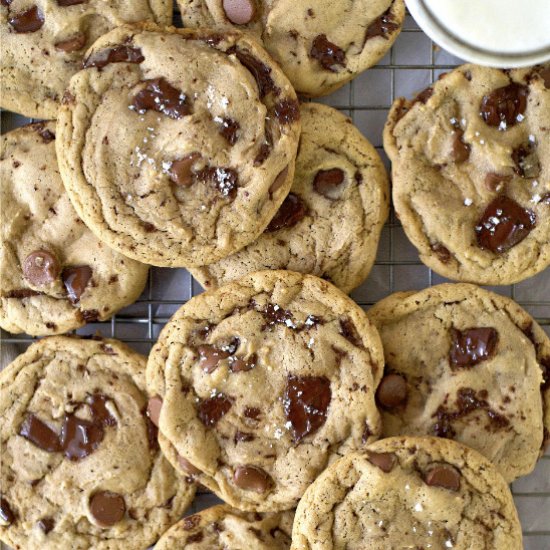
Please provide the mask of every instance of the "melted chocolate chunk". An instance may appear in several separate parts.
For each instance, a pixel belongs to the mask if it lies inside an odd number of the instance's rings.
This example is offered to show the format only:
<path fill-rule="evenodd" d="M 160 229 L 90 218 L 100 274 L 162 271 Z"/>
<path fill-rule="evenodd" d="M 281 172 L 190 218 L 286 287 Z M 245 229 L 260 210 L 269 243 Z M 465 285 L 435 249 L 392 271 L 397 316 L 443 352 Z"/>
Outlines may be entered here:
<path fill-rule="evenodd" d="M 328 40 L 326 34 L 319 34 L 313 41 L 309 55 L 314 59 L 318 60 L 323 68 L 332 72 L 336 72 L 336 66 L 346 67 L 346 56 L 343 49 Z"/>
<path fill-rule="evenodd" d="M 212 183 L 223 196 L 232 199 L 237 195 L 238 181 L 238 175 L 236 171 L 230 168 L 218 167 L 208 167 L 199 171 L 197 174 L 198 179 Z"/>
<path fill-rule="evenodd" d="M 41 449 L 48 452 L 59 452 L 61 448 L 58 434 L 51 428 L 34 415 L 32 414 L 28 414 L 20 427 L 18 434 L 26 439 Z"/>
<path fill-rule="evenodd" d="M 449 263 L 452 259 L 452 255 L 450 251 L 446 247 L 440 243 L 435 243 L 430 246 L 431 250 L 435 253 L 440 261 L 445 264 Z"/>
<path fill-rule="evenodd" d="M 9 17 L 8 21 L 10 25 L 16 33 L 30 33 L 38 31 L 43 26 L 45 19 L 41 10 L 35 5 L 25 11 L 17 13 Z"/>
<path fill-rule="evenodd" d="M 108 491 L 101 491 L 94 494 L 91 498 L 89 503 L 90 511 L 98 524 L 102 527 L 111 527 L 122 520 L 126 511 L 126 507 L 124 499 L 122 495 Z"/>
<path fill-rule="evenodd" d="M 54 519 L 50 517 L 46 517 L 41 519 L 37 522 L 39 528 L 46 534 L 47 534 L 52 531 L 55 525 Z"/>
<path fill-rule="evenodd" d="M 344 171 L 339 168 L 335 168 L 331 169 L 318 171 L 314 178 L 313 185 L 314 188 L 317 193 L 331 200 L 335 200 L 339 198 L 340 190 L 340 186 L 344 183 L 345 177 Z"/>
<path fill-rule="evenodd" d="M 389 39 L 389 35 L 398 30 L 399 26 L 394 20 L 391 13 L 391 6 L 390 8 L 370 24 L 367 29 L 364 42 L 365 44 L 370 39 L 377 37 L 381 37 L 387 40 Z"/>
<path fill-rule="evenodd" d="M 145 418 L 147 436 L 149 448 L 151 451 L 155 452 L 159 450 L 158 435 L 158 428 L 146 414 L 144 418 Z"/>
<path fill-rule="evenodd" d="M 515 83 L 496 89 L 489 94 L 484 96 L 481 103 L 480 114 L 487 125 L 500 128 L 504 130 L 508 127 L 512 126 L 523 120 L 525 111 L 527 106 L 527 99 L 529 91 L 528 87 Z"/>
<path fill-rule="evenodd" d="M 236 121 L 230 118 L 222 118 L 220 122 L 218 123 L 219 127 L 219 132 L 222 136 L 230 145 L 234 145 L 238 139 L 238 132 L 240 128 L 240 124 Z"/>
<path fill-rule="evenodd" d="M 424 480 L 427 485 L 444 488 L 455 492 L 460 489 L 461 474 L 457 468 L 449 464 L 436 464 L 431 466 L 425 474 Z"/>
<path fill-rule="evenodd" d="M 287 125 L 297 121 L 300 117 L 300 109 L 299 104 L 296 100 L 290 99 L 284 99 L 274 105 L 274 114 L 278 121 L 283 125 Z"/>
<path fill-rule="evenodd" d="M 229 352 L 218 348 L 212 345 L 205 345 L 198 346 L 198 350 L 200 358 L 200 365 L 203 370 L 207 373 L 212 373 L 217 367 L 220 361 L 230 356 Z"/>
<path fill-rule="evenodd" d="M 195 178 L 195 174 L 193 171 L 193 166 L 196 161 L 202 157 L 199 153 L 192 153 L 183 157 L 183 158 L 172 161 L 168 170 L 168 174 L 171 180 L 178 185 L 188 187 L 192 185 Z"/>
<path fill-rule="evenodd" d="M 289 168 L 288 166 L 282 170 L 277 176 L 271 185 L 269 189 L 270 196 L 271 195 L 272 195 L 282 187 L 286 180 L 288 175 Z"/>
<path fill-rule="evenodd" d="M 103 439 L 104 435 L 104 430 L 102 424 L 79 418 L 72 414 L 66 416 L 61 431 L 61 435 L 60 439 L 63 453 L 65 457 L 72 461 L 78 461 L 83 459 L 95 451 Z"/>
<path fill-rule="evenodd" d="M 392 470 L 395 465 L 397 461 L 397 456 L 393 453 L 378 453 L 371 451 L 367 451 L 368 461 L 383 471 L 383 472 L 388 473 Z"/>
<path fill-rule="evenodd" d="M 535 146 L 529 141 L 527 144 L 521 145 L 514 149 L 512 153 L 512 159 L 515 164 L 514 170 L 516 174 L 523 178 L 533 179 L 539 177 L 541 171 L 541 167 L 538 155 L 537 155 Z"/>
<path fill-rule="evenodd" d="M 487 189 L 493 192 L 497 192 L 501 191 L 505 184 L 509 182 L 513 178 L 508 175 L 503 175 L 492 172 L 489 172 L 485 178 L 484 183 Z"/>
<path fill-rule="evenodd" d="M 65 40 L 55 43 L 55 49 L 69 53 L 80 50 L 86 45 L 87 39 L 86 35 L 80 32 Z"/>
<path fill-rule="evenodd" d="M 7 500 L 2 496 L 0 496 L 0 518 L 2 525 L 10 525 L 14 523 L 16 517 L 9 504 Z"/>
<path fill-rule="evenodd" d="M 279 305 L 269 303 L 260 311 L 267 323 L 263 328 L 272 327 L 278 324 L 282 324 L 290 328 L 297 328 L 292 316 L 291 312 L 280 307 Z"/>
<path fill-rule="evenodd" d="M 289 228 L 294 226 L 306 216 L 307 212 L 307 208 L 305 204 L 299 196 L 293 193 L 289 193 L 266 229 L 265 232 L 274 232 L 285 228 Z"/>
<path fill-rule="evenodd" d="M 252 354 L 248 359 L 244 359 L 239 357 L 231 356 L 229 359 L 229 370 L 234 373 L 239 372 L 246 372 L 253 369 L 256 365 L 257 359 L 257 354 Z"/>
<path fill-rule="evenodd" d="M 198 416 L 202 423 L 207 427 L 211 428 L 215 426 L 219 421 L 231 408 L 233 400 L 221 393 L 201 401 L 198 407 Z"/>
<path fill-rule="evenodd" d="M 452 328 L 451 331 L 451 346 L 449 354 L 449 360 L 452 368 L 470 368 L 488 359 L 494 355 L 498 341 L 498 333 L 494 328 L 484 327 L 482 328 L 473 328 L 462 331 Z"/>
<path fill-rule="evenodd" d="M 92 415 L 92 421 L 100 424 L 104 426 L 115 426 L 117 423 L 116 418 L 111 414 L 106 406 L 108 399 L 106 396 L 97 393 L 89 397 L 87 401 Z"/>
<path fill-rule="evenodd" d="M 25 259 L 22 266 L 24 276 L 33 286 L 44 286 L 52 283 L 59 277 L 60 267 L 58 261 L 54 254 L 46 250 L 37 250 L 29 254 Z"/>
<path fill-rule="evenodd" d="M 292 426 L 293 440 L 297 443 L 310 434 L 316 431 L 326 422 L 327 412 L 331 399 L 330 381 L 325 377 L 298 377 L 292 375 L 288 377 L 283 397 L 283 401 L 285 416 Z"/>
<path fill-rule="evenodd" d="M 352 344 L 357 347 L 364 347 L 360 336 L 353 322 L 350 318 L 341 318 L 339 322 L 340 326 L 340 334 L 346 338 Z"/>
<path fill-rule="evenodd" d="M 245 25 L 251 22 L 255 16 L 256 8 L 254 0 L 223 0 L 222 5 L 227 18 L 234 24 L 239 25 Z"/>
<path fill-rule="evenodd" d="M 451 155 L 453 159 L 456 163 L 462 163 L 469 159 L 471 151 L 470 145 L 465 142 L 463 138 L 465 132 L 460 128 L 456 128 L 453 132 L 454 139 L 453 140 L 453 145 Z"/>
<path fill-rule="evenodd" d="M 271 76 L 271 69 L 251 54 L 235 48 L 231 48 L 227 53 L 232 54 L 234 53 L 239 61 L 252 75 L 256 81 L 258 86 L 260 97 L 262 98 L 271 93 L 277 96 L 280 92 L 280 90 L 275 84 Z"/>
<path fill-rule="evenodd" d="M 504 253 L 525 239 L 536 225 L 536 215 L 531 210 L 525 209 L 512 199 L 502 195 L 493 200 L 487 207 L 475 229 L 478 245 L 482 248 L 495 253 Z"/>
<path fill-rule="evenodd" d="M 233 480 L 236 486 L 246 491 L 252 491 L 261 494 L 265 493 L 272 485 L 272 479 L 265 471 L 260 468 L 253 466 L 240 466 L 235 469 Z"/>
<path fill-rule="evenodd" d="M 95 67 L 101 69 L 107 65 L 113 63 L 129 63 L 138 64 L 144 61 L 145 58 L 143 56 L 140 48 L 128 46 L 129 45 L 120 45 L 113 48 L 99 51 L 92 54 L 84 61 L 83 66 L 85 68 Z"/>
<path fill-rule="evenodd" d="M 159 78 L 144 81 L 145 85 L 134 97 L 130 106 L 142 115 L 149 110 L 155 111 L 163 114 L 175 120 L 183 118 L 191 113 L 191 108 L 188 103 L 186 95 L 176 88 L 163 78 Z"/>
<path fill-rule="evenodd" d="M 394 373 L 384 376 L 378 387 L 376 394 L 377 401 L 385 408 L 390 409 L 400 406 L 406 401 L 408 393 L 407 382 L 403 376 Z"/>
<path fill-rule="evenodd" d="M 62 280 L 67 292 L 69 299 L 72 304 L 77 304 L 85 290 L 92 276 L 92 269 L 88 266 L 85 265 L 81 266 L 69 267 L 62 270 Z"/>

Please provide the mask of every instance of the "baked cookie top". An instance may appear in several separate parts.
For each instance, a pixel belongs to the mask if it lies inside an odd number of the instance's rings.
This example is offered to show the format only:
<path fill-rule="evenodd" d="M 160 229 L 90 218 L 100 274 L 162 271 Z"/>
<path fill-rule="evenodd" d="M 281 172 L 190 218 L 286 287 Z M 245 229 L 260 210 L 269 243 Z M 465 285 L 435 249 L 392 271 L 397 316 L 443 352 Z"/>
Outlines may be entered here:
<path fill-rule="evenodd" d="M 180 517 L 193 498 L 194 486 L 178 476 L 159 451 L 155 428 L 145 414 L 147 399 L 145 392 L 145 358 L 115 340 L 84 340 L 67 337 L 48 337 L 37 342 L 0 373 L 1 463 L 0 540 L 15 548 L 126 550 L 130 548 L 146 548 Z"/>
<path fill-rule="evenodd" d="M 300 109 L 302 128 L 294 178 L 291 191 L 268 227 L 258 239 L 237 253 L 205 267 L 192 269 L 191 274 L 208 290 L 252 272 L 267 269 L 283 269 L 312 274 L 328 280 L 345 292 L 350 292 L 366 278 L 375 260 L 380 233 L 388 214 L 389 204 L 389 188 L 387 174 L 378 153 L 346 116 L 331 107 L 314 103 L 303 103 Z"/>
<path fill-rule="evenodd" d="M 109 245 L 132 258 L 155 265 L 175 267 L 205 265 L 237 251 L 252 241 L 264 230 L 290 189 L 300 129 L 298 104 L 294 90 L 277 65 L 255 41 L 238 32 L 222 34 L 207 30 L 161 29 L 151 24 L 119 27 L 99 39 L 88 52 L 83 69 L 73 77 L 60 110 L 57 128 L 57 150 L 62 177 L 74 206 L 90 229 Z"/>
<path fill-rule="evenodd" d="M 380 419 L 374 398 L 374 392 L 382 374 L 383 353 L 378 334 L 359 306 L 329 283 L 312 276 L 283 271 L 267 271 L 256 273 L 192 299 L 179 310 L 163 330 L 149 357 L 147 376 L 153 420 L 159 424 L 159 441 L 165 454 L 175 467 L 194 476 L 229 504 L 242 510 L 276 511 L 292 509 L 307 487 L 326 466 L 337 457 L 360 447 L 380 432 Z"/>
<path fill-rule="evenodd" d="M 174 550 L 192 548 L 196 550 L 210 550 L 216 548 L 222 548 L 226 550 L 290 550 L 291 536 L 294 512 L 271 513 L 243 512 L 226 505 L 220 505 L 209 508 L 191 516 L 185 518 L 176 524 L 165 533 L 155 546 L 155 550 Z"/>
<path fill-rule="evenodd" d="M 476 549 L 491 550 L 519 550 L 523 549 L 521 528 L 510 490 L 493 465 L 477 452 L 456 442 L 438 438 L 395 437 L 378 441 L 357 452 L 346 456 L 328 467 L 307 490 L 298 507 L 293 529 L 292 550 L 341 549 L 357 550 L 371 547 L 380 550 L 393 550 L 397 548 L 428 548 L 466 550 Z"/>
<path fill-rule="evenodd" d="M 383 435 L 434 435 L 455 439 L 479 451 L 495 464 L 507 481 L 532 472 L 550 426 L 550 339 L 526 312 L 512 300 L 469 284 L 444 284 L 418 292 L 393 294 L 369 310 L 368 316 L 380 331 L 385 353 L 385 375 L 378 388 L 377 399 L 383 417 Z"/>
<path fill-rule="evenodd" d="M 405 5 L 403 0 L 340 0 L 336 2 L 331 0 L 300 1 L 291 0 L 177 0 L 185 27 L 213 27 L 222 30 L 239 29 L 248 31 L 258 38 L 281 66 L 298 92 L 303 95 L 313 97 L 331 93 L 380 60 L 393 44 L 401 29 L 405 15 Z"/>
<path fill-rule="evenodd" d="M 73 209 L 60 177 L 55 154 L 55 125 L 51 121 L 25 126 L 2 135 L 0 139 L 0 193 L 2 209 L 0 249 L 0 326 L 13 333 L 23 332 L 34 335 L 58 334 L 77 328 L 88 322 L 107 319 L 121 308 L 137 299 L 144 287 L 147 277 L 147 266 L 125 257 L 102 243 L 86 227 Z"/>
<path fill-rule="evenodd" d="M 0 25 L 2 37 L 2 54 L 0 58 L 0 76 L 2 83 L 2 93 L 0 97 L 0 105 L 4 108 L 31 117 L 48 119 L 56 117 L 63 93 L 72 75 L 81 69 L 82 61 L 87 48 L 101 35 L 121 24 L 148 20 L 164 25 L 170 24 L 172 20 L 172 2 L 168 0 L 117 0 L 106 2 L 101 0 L 2 0 L 0 7 Z"/>
<path fill-rule="evenodd" d="M 550 265 L 550 66 L 508 71 L 465 64 L 446 75 L 410 102 L 399 98 L 393 105 L 384 131 L 384 146 L 392 164 L 394 206 L 409 238 L 419 251 L 421 260 L 441 275 L 452 279 L 481 284 L 511 284 L 536 274 Z"/>

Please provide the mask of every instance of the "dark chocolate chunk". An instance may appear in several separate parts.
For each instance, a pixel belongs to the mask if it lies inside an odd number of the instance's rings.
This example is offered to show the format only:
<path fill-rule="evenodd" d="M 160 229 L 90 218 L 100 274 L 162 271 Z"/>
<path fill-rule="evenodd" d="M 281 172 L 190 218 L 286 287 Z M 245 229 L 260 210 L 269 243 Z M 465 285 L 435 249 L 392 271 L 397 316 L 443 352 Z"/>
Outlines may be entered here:
<path fill-rule="evenodd" d="M 204 535 L 202 531 L 198 531 L 200 532 L 194 534 L 187 537 L 185 541 L 187 546 L 188 543 L 189 544 L 202 542 L 204 538 Z"/>
<path fill-rule="evenodd" d="M 368 461 L 383 471 L 383 472 L 388 473 L 392 470 L 395 465 L 397 461 L 397 456 L 393 453 L 379 453 L 371 451 L 367 451 Z"/>
<path fill-rule="evenodd" d="M 287 167 L 282 170 L 277 176 L 271 185 L 269 189 L 269 193 L 272 195 L 281 188 L 281 187 L 285 182 L 287 178 L 289 169 L 288 165 Z"/>
<path fill-rule="evenodd" d="M 138 64 L 144 61 L 145 58 L 143 56 L 140 48 L 124 45 L 120 45 L 113 48 L 99 51 L 92 54 L 84 61 L 83 66 L 85 68 L 95 67 L 101 69 L 107 65 L 113 63 L 129 63 Z"/>
<path fill-rule="evenodd" d="M 453 159 L 456 163 L 462 163 L 469 159 L 471 151 L 471 146 L 464 141 L 464 131 L 460 128 L 456 128 L 453 132 L 454 139 L 453 140 L 453 145 L 451 155 Z"/>
<path fill-rule="evenodd" d="M 65 457 L 72 461 L 82 460 L 95 451 L 103 439 L 104 435 L 104 430 L 102 424 L 79 418 L 73 414 L 66 416 L 61 431 L 61 446 Z"/>
<path fill-rule="evenodd" d="M 267 323 L 266 327 L 272 327 L 278 324 L 282 324 L 290 328 L 296 328 L 296 324 L 293 320 L 291 312 L 280 307 L 279 305 L 269 303 L 260 311 Z"/>
<path fill-rule="evenodd" d="M 325 377 L 300 377 L 289 375 L 283 397 L 283 405 L 286 418 L 291 424 L 294 442 L 299 442 L 308 435 L 316 431 L 326 422 L 327 412 L 331 399 L 330 381 Z"/>
<path fill-rule="evenodd" d="M 145 416 L 146 429 L 149 448 L 150 450 L 155 452 L 159 450 L 158 435 L 158 428 L 152 421 L 148 416 Z"/>
<path fill-rule="evenodd" d="M 228 357 L 229 357 L 230 353 L 214 346 L 205 344 L 198 347 L 198 351 L 200 356 L 200 365 L 203 370 L 208 373 L 213 372 L 217 368 L 219 361 Z"/>
<path fill-rule="evenodd" d="M 384 408 L 391 409 L 400 406 L 406 401 L 408 393 L 407 382 L 403 376 L 393 373 L 387 375 L 381 380 L 376 393 L 376 397 L 378 401 Z"/>
<path fill-rule="evenodd" d="M 300 109 L 299 104 L 296 100 L 290 99 L 283 99 L 274 105 L 274 114 L 277 119 L 282 125 L 286 125 L 291 124 L 296 121 L 300 119 Z"/>
<path fill-rule="evenodd" d="M 55 525 L 53 518 L 49 517 L 44 517 L 37 522 L 39 528 L 46 534 L 47 534 L 52 531 Z"/>
<path fill-rule="evenodd" d="M 440 243 L 435 243 L 430 246 L 431 250 L 436 254 L 439 260 L 443 263 L 447 264 L 452 259 L 452 255 L 450 251 L 446 247 Z"/>
<path fill-rule="evenodd" d="M 27 415 L 20 428 L 18 434 L 26 439 L 41 449 L 50 452 L 58 452 L 61 448 L 58 433 L 51 428 L 33 414 L 27 414 Z"/>
<path fill-rule="evenodd" d="M 86 35 L 80 31 L 71 37 L 64 40 L 58 42 L 54 45 L 56 49 L 64 52 L 69 53 L 80 50 L 86 45 L 87 39 Z"/>
<path fill-rule="evenodd" d="M 233 356 L 229 357 L 229 367 L 230 371 L 234 373 L 239 372 L 246 372 L 253 369 L 256 365 L 257 359 L 257 354 L 252 354 L 248 359 L 244 359 L 239 357 Z"/>
<path fill-rule="evenodd" d="M 351 319 L 346 317 L 347 318 L 341 318 L 339 322 L 340 326 L 340 333 L 343 336 L 356 347 L 363 347 L 362 339 L 356 329 L 355 325 Z"/>
<path fill-rule="evenodd" d="M 67 292 L 69 299 L 72 304 L 77 304 L 85 290 L 92 276 L 92 269 L 86 265 L 82 265 L 82 266 L 68 267 L 62 270 L 62 280 Z"/>
<path fill-rule="evenodd" d="M 261 410 L 255 407 L 245 407 L 243 413 L 243 414 L 246 418 L 256 422 L 259 421 L 259 418 L 261 414 Z"/>
<path fill-rule="evenodd" d="M 23 263 L 23 273 L 26 279 L 34 286 L 44 286 L 53 283 L 59 275 L 60 269 L 59 263 L 54 254 L 46 250 L 38 250 L 30 253 L 25 259 Z"/>
<path fill-rule="evenodd" d="M 228 50 L 228 53 L 234 53 L 239 61 L 252 75 L 256 81 L 258 86 L 260 97 L 262 98 L 271 93 L 277 96 L 280 92 L 280 90 L 275 84 L 271 76 L 271 69 L 251 54 L 247 52 L 235 48 Z"/>
<path fill-rule="evenodd" d="M 495 352 L 498 341 L 498 333 L 494 328 L 486 327 L 477 327 L 462 331 L 452 328 L 451 331 L 451 346 L 449 354 L 449 359 L 451 367 L 460 368 L 470 368 L 493 356 Z"/>
<path fill-rule="evenodd" d="M 140 114 L 144 114 L 146 111 L 151 110 L 161 113 L 173 119 L 181 119 L 191 113 L 191 108 L 184 93 L 174 87 L 167 81 L 163 77 L 144 81 L 145 86 L 140 91 L 136 93 L 130 106 Z"/>
<path fill-rule="evenodd" d="M 87 0 L 57 0 L 57 4 L 62 7 L 66 7 L 86 3 L 89 1 Z"/>
<path fill-rule="evenodd" d="M 305 204 L 299 196 L 293 193 L 289 193 L 266 229 L 265 232 L 274 232 L 285 228 L 289 228 L 294 226 L 306 216 L 307 212 L 307 208 Z"/>
<path fill-rule="evenodd" d="M 117 423 L 116 418 L 111 414 L 106 406 L 108 398 L 104 395 L 96 393 L 87 399 L 87 400 L 92 416 L 92 421 L 103 425 L 104 426 L 115 426 Z"/>
<path fill-rule="evenodd" d="M 207 167 L 197 172 L 197 177 L 198 179 L 212 183 L 223 196 L 232 199 L 236 197 L 238 185 L 238 175 L 236 171 L 230 168 L 218 167 Z"/>
<path fill-rule="evenodd" d="M 475 229 L 478 245 L 482 248 L 495 253 L 503 253 L 515 246 L 525 239 L 536 225 L 536 216 L 533 211 L 525 209 L 511 198 L 501 195 L 494 199 L 487 207 Z"/>
<path fill-rule="evenodd" d="M 460 489 L 461 474 L 457 468 L 449 464 L 433 464 L 425 474 L 424 480 L 427 485 L 444 488 L 455 492 Z"/>
<path fill-rule="evenodd" d="M 515 164 L 514 170 L 516 174 L 523 178 L 534 179 L 540 176 L 541 168 L 539 158 L 536 152 L 536 148 L 533 143 L 529 142 L 519 146 L 512 151 L 512 159 Z"/>
<path fill-rule="evenodd" d="M 514 83 L 497 89 L 483 97 L 480 109 L 480 114 L 483 119 L 489 126 L 498 127 L 504 130 L 508 127 L 512 126 L 522 121 L 527 105 L 527 99 L 529 91 L 529 87 Z"/>
<path fill-rule="evenodd" d="M 265 471 L 260 468 L 253 466 L 240 466 L 235 469 L 233 480 L 236 486 L 246 491 L 252 491 L 261 494 L 265 493 L 272 485 L 272 479 Z"/>
<path fill-rule="evenodd" d="M 241 442 L 249 442 L 254 440 L 255 438 L 254 434 L 238 431 L 236 431 L 234 438 L 234 440 L 235 444 Z"/>
<path fill-rule="evenodd" d="M 417 95 L 413 101 L 413 105 L 415 103 L 419 103 L 426 104 L 427 102 L 433 94 L 433 89 L 432 87 L 428 87 Z"/>
<path fill-rule="evenodd" d="M 43 293 L 29 289 L 14 289 L 3 294 L 3 297 L 8 298 L 13 298 L 22 299 L 34 296 L 40 295 Z"/>
<path fill-rule="evenodd" d="M 126 511 L 126 507 L 123 495 L 108 491 L 101 491 L 94 494 L 91 498 L 89 504 L 91 513 L 97 522 L 102 527 L 110 527 L 121 521 L 124 517 Z"/>
<path fill-rule="evenodd" d="M 3 525 L 12 525 L 15 521 L 16 517 L 9 504 L 7 500 L 2 496 L 0 496 L 0 519 Z"/>
<path fill-rule="evenodd" d="M 218 123 L 219 128 L 219 132 L 230 145 L 234 145 L 238 139 L 238 132 L 240 128 L 240 124 L 236 121 L 230 118 L 225 117 L 221 119 Z"/>
<path fill-rule="evenodd" d="M 493 192 L 498 192 L 502 190 L 503 186 L 511 180 L 513 176 L 507 175 L 503 175 L 493 172 L 489 172 L 485 177 L 484 183 L 487 189 Z"/>
<path fill-rule="evenodd" d="M 365 43 L 370 39 L 378 37 L 381 37 L 387 40 L 389 39 L 389 35 L 396 31 L 400 27 L 394 20 L 391 13 L 391 7 L 380 16 L 372 22 L 370 24 L 367 28 L 364 41 Z"/>
<path fill-rule="evenodd" d="M 201 517 L 197 514 L 195 514 L 184 518 L 182 527 L 184 531 L 191 531 L 195 529 L 201 522 Z"/>
<path fill-rule="evenodd" d="M 314 178 L 313 185 L 316 192 L 325 197 L 331 200 L 335 200 L 339 197 L 340 187 L 344 182 L 345 178 L 345 174 L 343 170 L 339 168 L 333 168 L 331 169 L 318 171 Z"/>
<path fill-rule="evenodd" d="M 309 55 L 314 59 L 318 60 L 323 68 L 336 73 L 336 66 L 346 67 L 346 56 L 344 50 L 337 45 L 329 41 L 326 34 L 320 34 L 315 37 L 312 44 Z"/>
<path fill-rule="evenodd" d="M 204 425 L 210 428 L 214 427 L 225 414 L 230 410 L 233 400 L 221 393 L 214 396 L 201 401 L 198 407 L 198 414 L 199 418 Z"/>
<path fill-rule="evenodd" d="M 195 178 L 195 174 L 193 171 L 193 166 L 196 161 L 202 157 L 199 153 L 191 153 L 179 159 L 172 161 L 168 170 L 168 174 L 171 180 L 175 183 L 182 186 L 187 187 L 191 186 Z"/>
<path fill-rule="evenodd" d="M 10 25 L 16 33 L 30 33 L 38 31 L 43 26 L 45 19 L 42 11 L 35 5 L 25 11 L 14 14 L 8 19 Z"/>

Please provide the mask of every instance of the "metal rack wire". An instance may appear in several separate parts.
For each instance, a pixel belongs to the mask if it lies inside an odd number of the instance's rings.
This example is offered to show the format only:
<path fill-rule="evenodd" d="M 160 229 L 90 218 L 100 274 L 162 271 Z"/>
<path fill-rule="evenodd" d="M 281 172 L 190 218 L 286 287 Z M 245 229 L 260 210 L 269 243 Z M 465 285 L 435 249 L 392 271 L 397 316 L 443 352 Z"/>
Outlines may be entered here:
<path fill-rule="evenodd" d="M 382 126 L 393 100 L 400 95 L 410 96 L 426 87 L 442 73 L 457 66 L 461 61 L 436 47 L 408 15 L 403 32 L 390 52 L 380 63 L 345 87 L 323 101 L 349 114 L 355 123 L 371 141 L 389 166 L 381 144 Z M 121 339 L 143 353 L 147 353 L 164 325 L 177 308 L 202 290 L 186 271 L 151 268 L 146 289 L 135 304 L 118 313 L 108 322 L 91 324 L 77 331 L 78 334 L 93 334 L 99 331 L 103 336 Z M 351 296 L 365 309 L 394 291 L 424 288 L 445 281 L 420 262 L 417 252 L 408 241 L 393 211 L 384 229 L 376 262 L 370 277 Z M 513 492 L 524 530 L 526 550 L 542 550 L 550 547 L 549 513 L 550 507 L 550 452 L 541 460 L 535 473 L 513 484 Z M 550 333 L 550 268 L 544 273 L 520 284 L 492 289 L 518 301 Z M 0 344 L 19 344 L 24 347 L 33 341 L 30 336 L 1 333 Z M 3 112 L 2 131 L 18 126 L 26 121 L 9 113 Z M 201 494 L 194 506 L 195 510 L 213 502 L 213 495 Z"/>

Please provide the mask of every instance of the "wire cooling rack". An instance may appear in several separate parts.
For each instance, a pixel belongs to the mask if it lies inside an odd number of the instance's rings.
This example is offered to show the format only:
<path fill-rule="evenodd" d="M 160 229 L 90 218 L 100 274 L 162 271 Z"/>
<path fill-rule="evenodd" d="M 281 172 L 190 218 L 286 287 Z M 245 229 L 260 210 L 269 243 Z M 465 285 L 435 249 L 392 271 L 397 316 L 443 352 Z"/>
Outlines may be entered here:
<path fill-rule="evenodd" d="M 382 148 L 382 130 L 391 104 L 397 96 L 411 97 L 428 86 L 443 73 L 457 66 L 461 60 L 438 48 L 418 27 L 411 17 L 407 16 L 403 31 L 389 53 L 374 67 L 361 75 L 345 87 L 321 101 L 339 109 L 350 116 L 358 127 L 377 149 L 389 170 L 389 162 Z M 82 335 L 99 334 L 125 341 L 138 351 L 147 354 L 162 328 L 176 310 L 189 299 L 203 291 L 186 270 L 151 268 L 146 288 L 137 302 L 121 311 L 108 322 L 90 324 L 75 332 Z M 416 250 L 408 241 L 393 211 L 383 231 L 376 261 L 368 280 L 351 294 L 356 302 L 366 309 L 392 292 L 423 288 L 446 281 L 421 263 Z M 550 550 L 550 450 L 540 461 L 534 473 L 514 483 L 512 489 L 524 531 L 525 550 Z M 490 288 L 496 292 L 513 298 L 535 317 L 550 336 L 550 268 L 541 274 L 517 285 Z M 27 335 L 12 335 L 2 332 L 0 339 L 3 354 L 7 344 L 16 344 L 19 352 L 34 340 Z M 2 132 L 29 122 L 26 118 L 7 112 L 2 112 Z M 192 512 L 217 502 L 215 495 L 200 493 L 192 508 Z"/>

